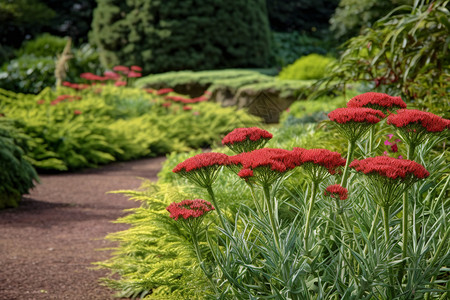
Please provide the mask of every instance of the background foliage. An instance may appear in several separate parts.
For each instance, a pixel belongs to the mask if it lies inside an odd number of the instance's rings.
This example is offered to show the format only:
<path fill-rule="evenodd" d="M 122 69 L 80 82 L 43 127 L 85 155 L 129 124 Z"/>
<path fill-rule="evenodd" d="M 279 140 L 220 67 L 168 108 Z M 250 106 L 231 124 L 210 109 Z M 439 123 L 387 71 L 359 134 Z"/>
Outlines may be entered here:
<path fill-rule="evenodd" d="M 449 91 L 448 84 L 450 73 L 449 39 L 450 31 L 450 13 L 447 1 L 438 0 L 428 4 L 418 1 L 412 6 L 399 6 L 395 12 L 381 19 L 371 28 L 366 29 L 364 34 L 353 38 L 344 44 L 344 49 L 339 62 L 324 81 L 317 85 L 322 88 L 321 84 L 325 82 L 330 90 L 339 90 L 347 84 L 354 82 L 363 82 L 367 88 L 394 95 L 401 95 L 404 100 L 421 109 L 425 109 L 448 118 L 449 99 L 447 95 Z"/>

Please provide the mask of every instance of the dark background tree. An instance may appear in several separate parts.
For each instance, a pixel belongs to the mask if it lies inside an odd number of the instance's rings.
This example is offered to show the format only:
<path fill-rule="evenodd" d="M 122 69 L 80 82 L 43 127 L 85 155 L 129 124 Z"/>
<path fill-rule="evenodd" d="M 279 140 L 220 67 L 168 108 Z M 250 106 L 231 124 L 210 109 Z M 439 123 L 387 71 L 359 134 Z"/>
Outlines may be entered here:
<path fill-rule="evenodd" d="M 184 69 L 199 70 L 221 68 L 248 67 L 263 67 L 267 65 L 270 47 L 270 34 L 265 0 L 235 0 L 231 1 L 213 0 L 156 1 L 140 0 L 130 0 L 125 2 L 120 0 L 98 0 L 98 6 L 94 13 L 90 42 L 100 48 L 103 61 L 108 67 L 118 64 L 131 65 L 135 64 L 143 67 L 146 72 L 153 73 Z"/>
<path fill-rule="evenodd" d="M 270 24 L 272 30 L 279 32 L 293 32 L 295 31 L 312 35 L 319 35 L 328 29 L 329 25 L 329 20 L 339 3 L 339 0 L 318 0 L 314 1 L 306 0 L 267 0 L 267 5 Z"/>

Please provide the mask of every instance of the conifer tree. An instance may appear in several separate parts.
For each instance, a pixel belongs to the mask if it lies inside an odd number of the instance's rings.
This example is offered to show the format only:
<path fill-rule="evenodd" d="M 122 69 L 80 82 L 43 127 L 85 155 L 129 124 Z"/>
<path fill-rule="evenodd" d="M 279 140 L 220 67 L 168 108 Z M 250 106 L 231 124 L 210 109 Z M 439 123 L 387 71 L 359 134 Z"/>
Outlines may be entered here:
<path fill-rule="evenodd" d="M 251 67 L 262 67 L 266 66 L 270 49 L 269 36 L 270 34 L 265 0 L 186 0 L 180 1 L 168 0 L 164 1 L 156 0 L 98 0 L 98 6 L 94 13 L 90 41 L 99 47 L 104 64 L 109 67 L 117 64 L 142 66 L 147 73 L 155 73 L 182 69 L 200 70 L 220 68 Z"/>

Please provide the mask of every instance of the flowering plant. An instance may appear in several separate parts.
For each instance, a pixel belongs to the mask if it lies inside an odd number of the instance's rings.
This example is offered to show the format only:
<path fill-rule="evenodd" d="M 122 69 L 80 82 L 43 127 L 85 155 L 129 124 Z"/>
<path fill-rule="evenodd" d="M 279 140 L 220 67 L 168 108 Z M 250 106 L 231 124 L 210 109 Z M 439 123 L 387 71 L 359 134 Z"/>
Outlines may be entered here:
<path fill-rule="evenodd" d="M 249 128 L 237 128 L 225 136 L 222 140 L 222 144 L 226 146 L 236 153 L 249 152 L 253 150 L 260 149 L 273 137 L 272 134 L 265 130 L 255 127 Z"/>
<path fill-rule="evenodd" d="M 212 220 L 205 242 L 209 249 L 201 253 L 200 267 L 209 266 L 203 271 L 210 284 L 209 290 L 212 297 L 230 299 L 255 299 L 270 298 L 277 299 L 344 298 L 348 296 L 355 299 L 391 299 L 413 297 L 438 299 L 446 295 L 445 266 L 450 254 L 447 249 L 450 232 L 447 225 L 449 213 L 444 201 L 449 181 L 445 171 L 448 166 L 443 155 L 429 159 L 424 147 L 417 148 L 418 161 L 373 155 L 382 153 L 383 141 L 378 141 L 370 152 L 364 146 L 369 138 L 362 134 L 352 143 L 357 147 L 353 154 L 350 150 L 344 157 L 339 153 L 325 149 L 305 149 L 306 142 L 290 149 L 278 141 L 276 136 L 270 142 L 271 148 L 261 148 L 230 156 L 220 153 L 203 153 L 177 163 L 175 154 L 169 158 L 170 166 L 178 164 L 173 171 L 187 178 L 193 183 L 207 190 L 219 218 Z M 356 113 L 345 123 L 371 123 L 375 116 L 379 124 L 374 129 L 377 138 L 384 139 L 390 127 L 381 121 L 384 114 L 379 111 L 367 113 L 367 108 L 345 108 L 361 112 L 360 117 Z M 408 190 L 407 199 L 414 209 L 410 211 L 400 199 Z M 400 142 L 393 136 L 388 137 L 389 147 Z M 177 222 L 187 222 L 180 214 Z"/>
<path fill-rule="evenodd" d="M 374 92 L 368 92 L 363 94 L 355 96 L 347 103 L 347 107 L 353 108 L 356 107 L 365 107 L 374 109 L 382 111 L 385 114 L 391 113 L 396 111 L 397 109 L 406 108 L 406 103 L 399 97 L 395 96 L 391 96 L 387 94 Z"/>

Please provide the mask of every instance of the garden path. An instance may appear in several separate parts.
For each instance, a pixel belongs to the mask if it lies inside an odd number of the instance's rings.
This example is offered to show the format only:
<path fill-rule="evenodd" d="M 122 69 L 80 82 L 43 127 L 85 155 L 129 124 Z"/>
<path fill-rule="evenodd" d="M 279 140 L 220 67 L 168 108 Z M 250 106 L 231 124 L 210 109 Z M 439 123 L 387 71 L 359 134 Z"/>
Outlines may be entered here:
<path fill-rule="evenodd" d="M 135 207 L 140 204 L 128 200 L 125 196 L 117 194 L 107 194 L 108 191 L 124 189 L 134 189 L 139 187 L 143 178 L 155 180 L 165 158 L 161 157 L 126 162 L 120 162 L 94 169 L 89 169 L 73 173 L 52 174 L 40 175 L 41 182 L 23 199 L 18 208 L 0 211 L 0 300 L 27 299 L 111 299 L 114 292 L 99 284 L 99 278 L 107 274 L 107 270 L 94 270 L 92 263 L 108 259 L 111 252 L 98 250 L 116 245 L 103 238 L 109 233 L 126 229 L 127 225 L 111 223 L 118 218 L 125 215 L 124 209 Z"/>

